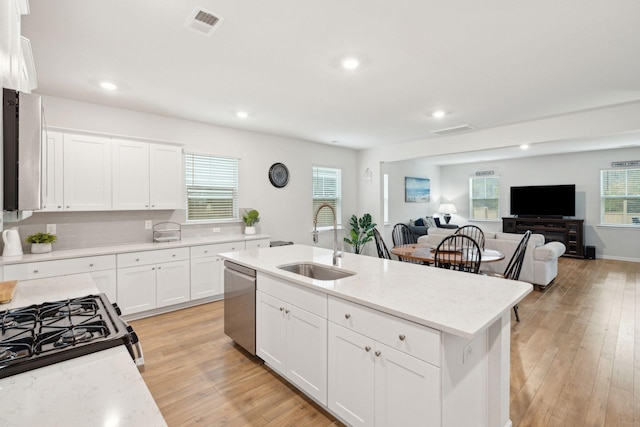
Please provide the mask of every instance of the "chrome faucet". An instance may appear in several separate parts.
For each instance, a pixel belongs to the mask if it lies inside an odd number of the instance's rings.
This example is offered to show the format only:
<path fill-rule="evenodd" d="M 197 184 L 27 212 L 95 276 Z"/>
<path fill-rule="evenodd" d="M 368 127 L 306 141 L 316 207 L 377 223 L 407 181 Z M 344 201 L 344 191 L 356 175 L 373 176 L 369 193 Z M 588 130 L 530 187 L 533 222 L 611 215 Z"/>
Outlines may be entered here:
<path fill-rule="evenodd" d="M 342 258 L 342 253 L 338 252 L 337 237 L 337 218 L 335 210 L 333 206 L 327 203 L 322 203 L 319 207 L 315 213 L 313 223 L 314 223 L 313 238 L 314 243 L 318 243 L 317 218 L 319 213 L 322 208 L 327 207 L 332 211 L 333 217 L 334 240 L 333 243 L 333 265 L 336 266 L 338 265 L 338 258 Z"/>

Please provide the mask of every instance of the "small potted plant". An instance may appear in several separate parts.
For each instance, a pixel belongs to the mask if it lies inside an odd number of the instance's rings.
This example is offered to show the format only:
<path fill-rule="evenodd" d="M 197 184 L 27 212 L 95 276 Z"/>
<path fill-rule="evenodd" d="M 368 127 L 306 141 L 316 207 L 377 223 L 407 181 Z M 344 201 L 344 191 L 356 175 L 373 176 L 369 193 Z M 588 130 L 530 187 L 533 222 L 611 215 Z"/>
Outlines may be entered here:
<path fill-rule="evenodd" d="M 258 211 L 254 209 L 249 210 L 245 210 L 242 216 L 242 219 L 245 224 L 245 234 L 256 234 L 255 224 L 259 222 L 260 220 Z"/>
<path fill-rule="evenodd" d="M 369 213 L 363 215 L 359 220 L 356 215 L 352 215 L 349 222 L 351 229 L 349 234 L 350 238 L 344 237 L 343 241 L 353 246 L 353 250 L 355 254 L 362 254 L 364 249 L 365 244 L 373 239 L 374 232 L 373 231 L 377 224 L 372 222 L 372 218 Z"/>
<path fill-rule="evenodd" d="M 51 244 L 57 240 L 57 236 L 53 234 L 39 232 L 34 234 L 27 237 L 26 240 L 27 243 L 31 243 L 31 253 L 44 253 L 51 252 L 52 248 Z"/>

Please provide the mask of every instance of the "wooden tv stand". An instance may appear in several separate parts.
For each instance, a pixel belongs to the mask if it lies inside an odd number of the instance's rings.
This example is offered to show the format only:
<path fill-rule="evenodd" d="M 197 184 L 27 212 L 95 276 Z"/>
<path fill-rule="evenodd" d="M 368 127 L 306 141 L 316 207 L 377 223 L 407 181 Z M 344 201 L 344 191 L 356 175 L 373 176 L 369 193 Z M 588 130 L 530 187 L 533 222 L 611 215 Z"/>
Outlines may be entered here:
<path fill-rule="evenodd" d="M 539 218 L 525 218 L 503 217 L 503 232 L 522 234 L 527 230 L 531 230 L 531 232 L 544 235 L 546 242 L 555 241 L 563 243 L 567 248 L 564 256 L 579 258 L 584 258 L 584 220 L 579 219 Z"/>

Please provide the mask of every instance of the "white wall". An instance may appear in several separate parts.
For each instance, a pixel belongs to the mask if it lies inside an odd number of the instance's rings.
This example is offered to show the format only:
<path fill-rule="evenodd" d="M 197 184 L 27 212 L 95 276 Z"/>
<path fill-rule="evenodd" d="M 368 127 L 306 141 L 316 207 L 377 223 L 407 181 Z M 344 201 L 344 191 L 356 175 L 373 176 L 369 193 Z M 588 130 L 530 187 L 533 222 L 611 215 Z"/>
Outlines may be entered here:
<path fill-rule="evenodd" d="M 312 165 L 319 165 L 341 168 L 343 175 L 343 224 L 348 226 L 348 219 L 352 213 L 356 213 L 357 200 L 356 169 L 356 151 L 349 149 L 194 122 L 53 97 L 45 96 L 43 101 L 45 106 L 47 126 L 73 130 L 91 131 L 99 133 L 184 144 L 186 150 L 240 158 L 239 183 L 239 206 L 256 208 L 260 213 L 259 233 L 272 235 L 272 240 L 284 240 L 313 245 L 310 232 L 312 228 Z M 110 234 L 119 239 L 133 234 L 135 240 L 150 240 L 150 233 L 143 230 L 143 219 L 184 221 L 184 211 L 158 212 L 76 213 L 36 213 L 34 217 L 20 223 L 22 236 L 39 227 L 44 231 L 44 224 L 56 221 L 64 224 L 58 228 L 59 240 L 58 247 L 64 247 L 65 231 L 70 242 L 66 245 L 87 244 L 77 233 L 80 224 L 87 229 L 99 227 L 105 240 Z M 275 189 L 268 180 L 268 169 L 275 162 L 283 162 L 290 171 L 290 182 L 284 189 Z M 332 233 L 322 233 L 319 246 L 332 247 Z M 223 232 L 241 232 L 241 223 L 223 225 Z M 197 228 L 199 234 L 213 234 L 210 226 Z"/>

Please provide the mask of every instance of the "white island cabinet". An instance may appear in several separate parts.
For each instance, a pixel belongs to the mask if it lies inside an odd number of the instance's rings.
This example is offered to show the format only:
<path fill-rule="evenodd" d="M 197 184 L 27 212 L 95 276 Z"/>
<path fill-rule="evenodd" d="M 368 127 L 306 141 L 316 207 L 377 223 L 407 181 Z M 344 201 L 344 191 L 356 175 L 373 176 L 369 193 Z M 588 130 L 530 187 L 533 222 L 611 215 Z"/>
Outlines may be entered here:
<path fill-rule="evenodd" d="M 319 280 L 277 268 L 282 265 L 296 263 L 316 263 L 332 268 L 332 250 L 302 245 L 292 245 L 242 252 L 222 253 L 220 257 L 257 270 L 256 342 L 258 355 L 277 372 L 349 426 L 468 426 L 507 427 L 511 425 L 509 418 L 510 323 L 512 307 L 533 290 L 527 283 L 345 253 L 336 267 L 352 274 L 337 280 Z"/>

